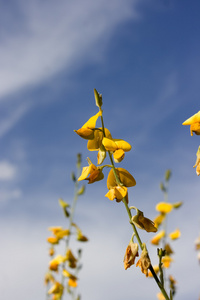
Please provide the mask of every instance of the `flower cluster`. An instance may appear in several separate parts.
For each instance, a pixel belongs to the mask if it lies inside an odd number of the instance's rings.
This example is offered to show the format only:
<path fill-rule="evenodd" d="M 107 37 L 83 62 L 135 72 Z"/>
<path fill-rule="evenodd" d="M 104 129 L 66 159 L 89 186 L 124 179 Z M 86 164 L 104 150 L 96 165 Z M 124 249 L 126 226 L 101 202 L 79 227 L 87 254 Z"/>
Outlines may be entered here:
<path fill-rule="evenodd" d="M 165 184 L 161 183 L 160 186 L 161 189 L 164 194 L 164 201 L 160 202 L 156 205 L 156 209 L 159 213 L 154 220 L 155 225 L 159 230 L 157 234 L 152 238 L 151 243 L 157 246 L 162 244 L 162 248 L 158 252 L 158 256 L 160 256 L 160 265 L 153 266 L 155 273 L 164 272 L 161 268 L 168 269 L 173 261 L 172 256 L 174 252 L 172 249 L 169 240 L 173 241 L 178 239 L 181 234 L 180 230 L 177 228 L 171 233 L 167 234 L 167 230 L 166 221 L 168 217 L 169 213 L 171 213 L 174 209 L 178 209 L 182 204 L 182 202 L 178 202 L 173 204 L 168 202 L 168 186 L 169 180 L 171 176 L 171 171 L 167 170 L 165 174 Z M 169 278 L 170 288 L 173 294 L 175 294 L 176 288 L 175 284 L 176 282 L 170 274 Z M 166 299 L 160 294 L 158 294 L 158 299 Z M 152 274 L 149 275 L 152 276 Z"/>
<path fill-rule="evenodd" d="M 85 189 L 83 185 L 81 188 L 79 188 L 77 179 L 74 173 L 72 173 L 72 179 L 75 184 L 75 196 L 71 206 L 66 202 L 62 199 L 59 199 L 59 203 L 64 213 L 65 217 L 69 219 L 69 224 L 68 228 L 64 228 L 60 226 L 52 227 L 47 228 L 51 232 L 51 236 L 46 239 L 49 245 L 49 255 L 51 259 L 49 263 L 49 269 L 45 276 L 45 283 L 47 286 L 47 299 L 57 300 L 61 300 L 65 290 L 72 296 L 72 299 L 75 299 L 75 293 L 78 279 L 77 275 L 81 267 L 80 261 L 82 252 L 81 248 L 77 250 L 77 254 L 74 254 L 72 250 L 69 245 L 71 235 L 75 235 L 77 241 L 85 242 L 88 240 L 86 236 L 83 235 L 81 229 L 73 222 L 75 206 L 79 195 L 83 194 Z M 56 246 L 61 244 L 63 241 L 65 246 L 64 255 L 56 254 Z M 77 166 L 78 171 L 80 174 L 81 162 L 81 158 L 80 154 L 78 155 Z M 59 275 L 61 276 L 61 280 L 57 280 Z M 76 299 L 80 299 L 79 295 Z"/>
<path fill-rule="evenodd" d="M 194 132 L 196 135 L 200 135 L 200 110 L 199 112 L 195 114 L 182 123 L 182 125 L 190 125 L 190 131 L 192 137 Z M 200 147 L 199 145 L 196 155 L 197 156 L 195 165 L 193 167 L 195 168 L 196 166 L 196 173 L 199 177 L 200 173 Z"/>

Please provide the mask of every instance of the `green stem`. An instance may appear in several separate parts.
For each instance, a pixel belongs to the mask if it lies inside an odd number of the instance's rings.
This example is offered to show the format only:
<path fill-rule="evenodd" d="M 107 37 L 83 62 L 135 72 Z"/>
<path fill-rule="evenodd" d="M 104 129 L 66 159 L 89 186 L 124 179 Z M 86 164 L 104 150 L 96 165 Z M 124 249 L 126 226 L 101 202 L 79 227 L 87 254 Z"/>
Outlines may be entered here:
<path fill-rule="evenodd" d="M 149 268 L 157 284 L 166 300 L 170 300 L 170 299 L 167 294 L 165 290 L 163 285 L 162 285 L 153 268 L 151 264 Z M 110 151 L 108 151 L 108 152 L 112 166 L 113 171 L 115 176 L 116 181 L 118 185 L 123 185 L 120 180 L 120 179 L 117 174 L 116 171 L 112 155 Z M 143 250 L 143 247 L 142 242 L 135 226 L 133 223 L 131 223 L 133 230 L 140 246 L 141 250 Z M 132 216 L 131 212 L 129 208 L 126 200 L 125 197 L 122 200 L 122 201 L 124 204 L 129 217 L 129 222 L 131 221 L 132 217 Z M 105 131 L 103 119 L 103 116 L 101 116 L 102 127 L 104 138 L 105 136 Z"/>

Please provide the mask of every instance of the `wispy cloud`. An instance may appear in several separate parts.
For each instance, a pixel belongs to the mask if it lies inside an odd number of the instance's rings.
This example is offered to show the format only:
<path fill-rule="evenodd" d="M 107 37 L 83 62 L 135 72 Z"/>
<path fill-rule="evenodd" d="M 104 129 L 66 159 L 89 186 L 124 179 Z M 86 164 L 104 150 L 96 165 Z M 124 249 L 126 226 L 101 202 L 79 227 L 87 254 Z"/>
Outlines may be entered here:
<path fill-rule="evenodd" d="M 16 173 L 16 167 L 9 162 L 4 160 L 5 161 L 0 161 L 0 181 L 8 180 L 12 180 L 15 177 Z"/>
<path fill-rule="evenodd" d="M 93 50 L 106 41 L 117 25 L 123 21 L 132 18 L 138 18 L 136 11 L 137 0 L 112 0 L 108 3 L 106 0 L 96 1 L 89 0 L 85 1 L 78 0 L 74 2 L 64 1 L 56 2 L 52 0 L 28 2 L 23 0 L 18 0 L 13 7 L 6 4 L 1 9 L 0 15 L 3 28 L 0 38 L 1 42 L 0 51 L 0 79 L 1 83 L 0 90 L 0 97 L 4 96 L 22 88 L 36 84 L 48 78 L 64 68 L 69 68 L 76 64 L 79 59 L 84 57 L 97 58 L 100 54 Z M 3 13 L 7 18 L 2 17 Z"/>

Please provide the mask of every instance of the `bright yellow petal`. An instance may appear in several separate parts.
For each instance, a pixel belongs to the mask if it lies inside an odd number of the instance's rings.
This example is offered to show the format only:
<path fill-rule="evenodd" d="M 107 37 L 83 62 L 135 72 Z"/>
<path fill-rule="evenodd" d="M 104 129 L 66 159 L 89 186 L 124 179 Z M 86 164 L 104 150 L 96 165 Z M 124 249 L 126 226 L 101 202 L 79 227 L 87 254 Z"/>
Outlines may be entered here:
<path fill-rule="evenodd" d="M 173 240 L 178 239 L 180 237 L 181 233 L 179 229 L 176 229 L 175 231 L 169 234 L 169 237 Z"/>
<path fill-rule="evenodd" d="M 182 125 L 189 125 L 200 122 L 200 110 L 199 112 L 195 114 L 182 123 Z"/>
<path fill-rule="evenodd" d="M 162 213 L 167 213 L 171 212 L 172 208 L 173 210 L 173 205 L 171 203 L 161 202 L 156 205 L 156 210 Z"/>
<path fill-rule="evenodd" d="M 159 232 L 157 233 L 159 234 L 157 234 L 152 238 L 151 243 L 155 245 L 159 245 L 160 240 L 165 236 L 165 231 L 163 230 Z"/>
<path fill-rule="evenodd" d="M 162 260 L 163 265 L 165 268 L 169 268 L 171 263 L 173 260 L 170 256 L 167 255 L 163 257 Z"/>
<path fill-rule="evenodd" d="M 125 151 L 125 152 L 130 151 L 132 147 L 131 146 L 129 143 L 121 139 L 113 139 L 113 140 L 117 145 L 118 149 L 121 149 Z"/>
<path fill-rule="evenodd" d="M 90 173 L 96 170 L 98 168 L 93 164 L 88 165 L 90 166 L 84 167 L 83 167 L 81 175 L 78 179 L 78 181 L 80 181 L 86 179 Z"/>
<path fill-rule="evenodd" d="M 126 187 L 131 187 L 136 185 L 136 182 L 134 178 L 126 169 L 120 168 L 115 168 L 117 174 L 122 184 Z M 109 189 L 113 187 L 118 185 L 116 181 L 115 175 L 114 174 L 113 169 L 111 169 L 108 175 L 107 182 L 107 188 Z"/>
<path fill-rule="evenodd" d="M 118 149 L 118 148 L 115 142 L 111 139 L 104 137 L 102 143 L 104 146 L 106 150 L 110 151 L 114 151 Z"/>
<path fill-rule="evenodd" d="M 100 110 L 96 115 L 92 116 L 82 127 L 83 128 L 87 128 L 94 129 L 96 126 L 96 122 L 98 118 L 101 114 Z"/>
<path fill-rule="evenodd" d="M 124 150 L 120 149 L 119 149 L 115 151 L 113 155 L 114 161 L 117 163 L 121 162 L 123 159 L 125 155 Z"/>
<path fill-rule="evenodd" d="M 83 138 L 88 140 L 92 140 L 94 137 L 94 130 L 89 128 L 81 128 L 77 130 L 74 130 L 79 136 Z"/>
<path fill-rule="evenodd" d="M 88 140 L 87 147 L 89 151 L 98 151 L 102 144 L 102 142 L 104 135 L 103 137 L 103 132 L 99 130 L 95 130 L 94 133 L 94 139 L 90 140 Z M 107 128 L 103 129 L 105 130 L 105 136 L 110 139 L 112 139 L 112 137 L 109 130 Z M 101 129 L 103 128 L 98 128 Z"/>
<path fill-rule="evenodd" d="M 107 194 L 106 193 L 105 197 L 108 197 L 111 201 L 115 199 L 121 201 L 127 194 L 127 188 L 123 186 L 121 187 L 122 186 L 117 186 L 109 190 Z"/>
<path fill-rule="evenodd" d="M 74 288 L 77 287 L 77 281 L 74 279 L 69 279 L 68 284 L 69 286 Z"/>

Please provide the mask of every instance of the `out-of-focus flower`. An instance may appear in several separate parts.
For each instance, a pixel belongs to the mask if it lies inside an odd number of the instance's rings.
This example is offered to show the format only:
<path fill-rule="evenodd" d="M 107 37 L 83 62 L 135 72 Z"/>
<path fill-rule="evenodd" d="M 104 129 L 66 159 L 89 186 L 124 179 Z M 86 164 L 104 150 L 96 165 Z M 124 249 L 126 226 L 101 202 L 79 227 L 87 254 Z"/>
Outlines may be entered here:
<path fill-rule="evenodd" d="M 171 264 L 171 263 L 173 260 L 169 255 L 165 255 L 162 259 L 163 266 L 166 268 L 169 268 Z"/>
<path fill-rule="evenodd" d="M 156 210 L 160 212 L 160 213 L 164 213 L 165 214 L 170 213 L 173 208 L 173 204 L 164 202 L 161 202 L 156 205 Z"/>
<path fill-rule="evenodd" d="M 76 130 L 74 130 L 78 135 L 85 139 L 90 140 L 94 138 L 94 130 L 96 126 L 96 122 L 98 118 L 98 117 L 102 115 L 102 113 L 100 110 L 96 115 L 92 116 L 80 129 Z"/>
<path fill-rule="evenodd" d="M 64 269 L 62 273 L 63 275 L 64 276 L 69 278 L 68 283 L 69 286 L 74 288 L 77 287 L 77 277 L 72 274 L 65 269 Z"/>
<path fill-rule="evenodd" d="M 157 228 L 161 225 L 164 220 L 166 216 L 166 214 L 162 213 L 161 213 L 156 217 L 155 218 L 153 221 L 155 225 L 156 229 Z"/>
<path fill-rule="evenodd" d="M 81 176 L 78 179 L 78 181 L 84 180 L 88 180 L 89 185 L 90 184 L 94 182 L 102 180 L 104 178 L 104 174 L 102 172 L 102 168 L 98 167 L 97 167 L 93 164 L 92 163 L 88 157 L 87 161 L 88 159 L 89 166 L 85 167 L 83 167 Z"/>
<path fill-rule="evenodd" d="M 199 177 L 200 173 L 200 145 L 199 147 L 196 154 L 197 157 L 195 165 L 193 167 L 195 168 L 196 166 L 196 173 Z"/>
<path fill-rule="evenodd" d="M 125 153 L 125 152 L 130 151 L 132 147 L 131 146 L 129 143 L 121 139 L 112 139 L 104 137 L 102 143 L 104 146 L 106 150 L 114 152 L 113 153 L 114 161 L 117 163 L 123 160 Z"/>
<path fill-rule="evenodd" d="M 59 238 L 55 237 L 48 237 L 47 240 L 48 243 L 52 244 L 52 245 L 60 243 L 59 242 Z"/>
<path fill-rule="evenodd" d="M 161 292 L 160 291 L 157 295 L 158 300 L 165 300 L 165 298 Z"/>
<path fill-rule="evenodd" d="M 159 271 L 159 266 L 158 265 L 154 265 L 153 268 L 155 273 L 157 274 Z M 153 275 L 151 271 L 149 269 L 149 274 L 148 272 L 149 277 L 153 277 Z"/>
<path fill-rule="evenodd" d="M 46 285 L 50 282 L 54 283 L 55 281 L 55 280 L 52 274 L 50 273 L 52 272 L 48 272 L 45 274 L 44 283 Z"/>
<path fill-rule="evenodd" d="M 77 260 L 70 249 L 68 249 L 66 253 L 66 261 L 68 261 L 68 264 L 70 268 L 76 268 Z"/>
<path fill-rule="evenodd" d="M 125 270 L 130 267 L 130 266 L 134 264 L 135 260 L 136 257 L 139 256 L 138 251 L 138 244 L 133 242 L 132 240 L 130 241 L 125 253 L 124 260 L 124 266 Z"/>
<path fill-rule="evenodd" d="M 195 248 L 196 250 L 200 250 L 200 235 L 195 241 Z"/>
<path fill-rule="evenodd" d="M 62 263 L 66 261 L 66 257 L 65 257 L 61 255 L 57 255 L 56 257 L 52 259 L 49 263 L 49 269 L 53 271 L 57 271 L 58 270 L 58 266 Z"/>
<path fill-rule="evenodd" d="M 160 240 L 165 236 L 165 231 L 164 230 L 160 230 L 162 231 L 158 232 L 158 234 L 157 234 L 152 238 L 151 243 L 155 245 L 159 245 Z"/>
<path fill-rule="evenodd" d="M 192 137 L 193 135 L 193 131 L 196 135 L 200 135 L 200 110 L 199 112 L 195 114 L 182 123 L 182 125 L 190 125 L 190 131 Z"/>
<path fill-rule="evenodd" d="M 137 209 L 137 213 L 136 215 L 132 217 L 131 221 L 139 228 L 147 231 L 148 232 L 155 232 L 157 231 L 157 227 L 156 229 L 154 222 L 149 219 L 145 217 L 144 216 L 143 212 Z"/>
<path fill-rule="evenodd" d="M 136 266 L 137 267 L 138 265 L 141 269 L 142 273 L 144 273 L 148 278 L 148 270 L 151 264 L 151 263 L 146 246 L 147 245 L 143 244 L 143 248 L 140 258 L 137 263 Z"/>
<path fill-rule="evenodd" d="M 167 244 L 169 243 L 165 244 L 165 248 L 164 248 L 166 255 L 170 255 L 174 253 L 174 252 L 169 244 Z"/>
<path fill-rule="evenodd" d="M 64 288 L 62 284 L 56 281 L 53 286 L 49 289 L 48 294 L 57 294 L 62 295 L 63 291 Z"/>
<path fill-rule="evenodd" d="M 175 230 L 175 231 L 169 234 L 169 237 L 173 240 L 175 240 L 179 238 L 181 234 L 180 230 L 178 229 Z"/>
<path fill-rule="evenodd" d="M 54 255 L 55 251 L 53 247 L 52 246 L 49 250 L 49 255 L 52 256 Z"/>

